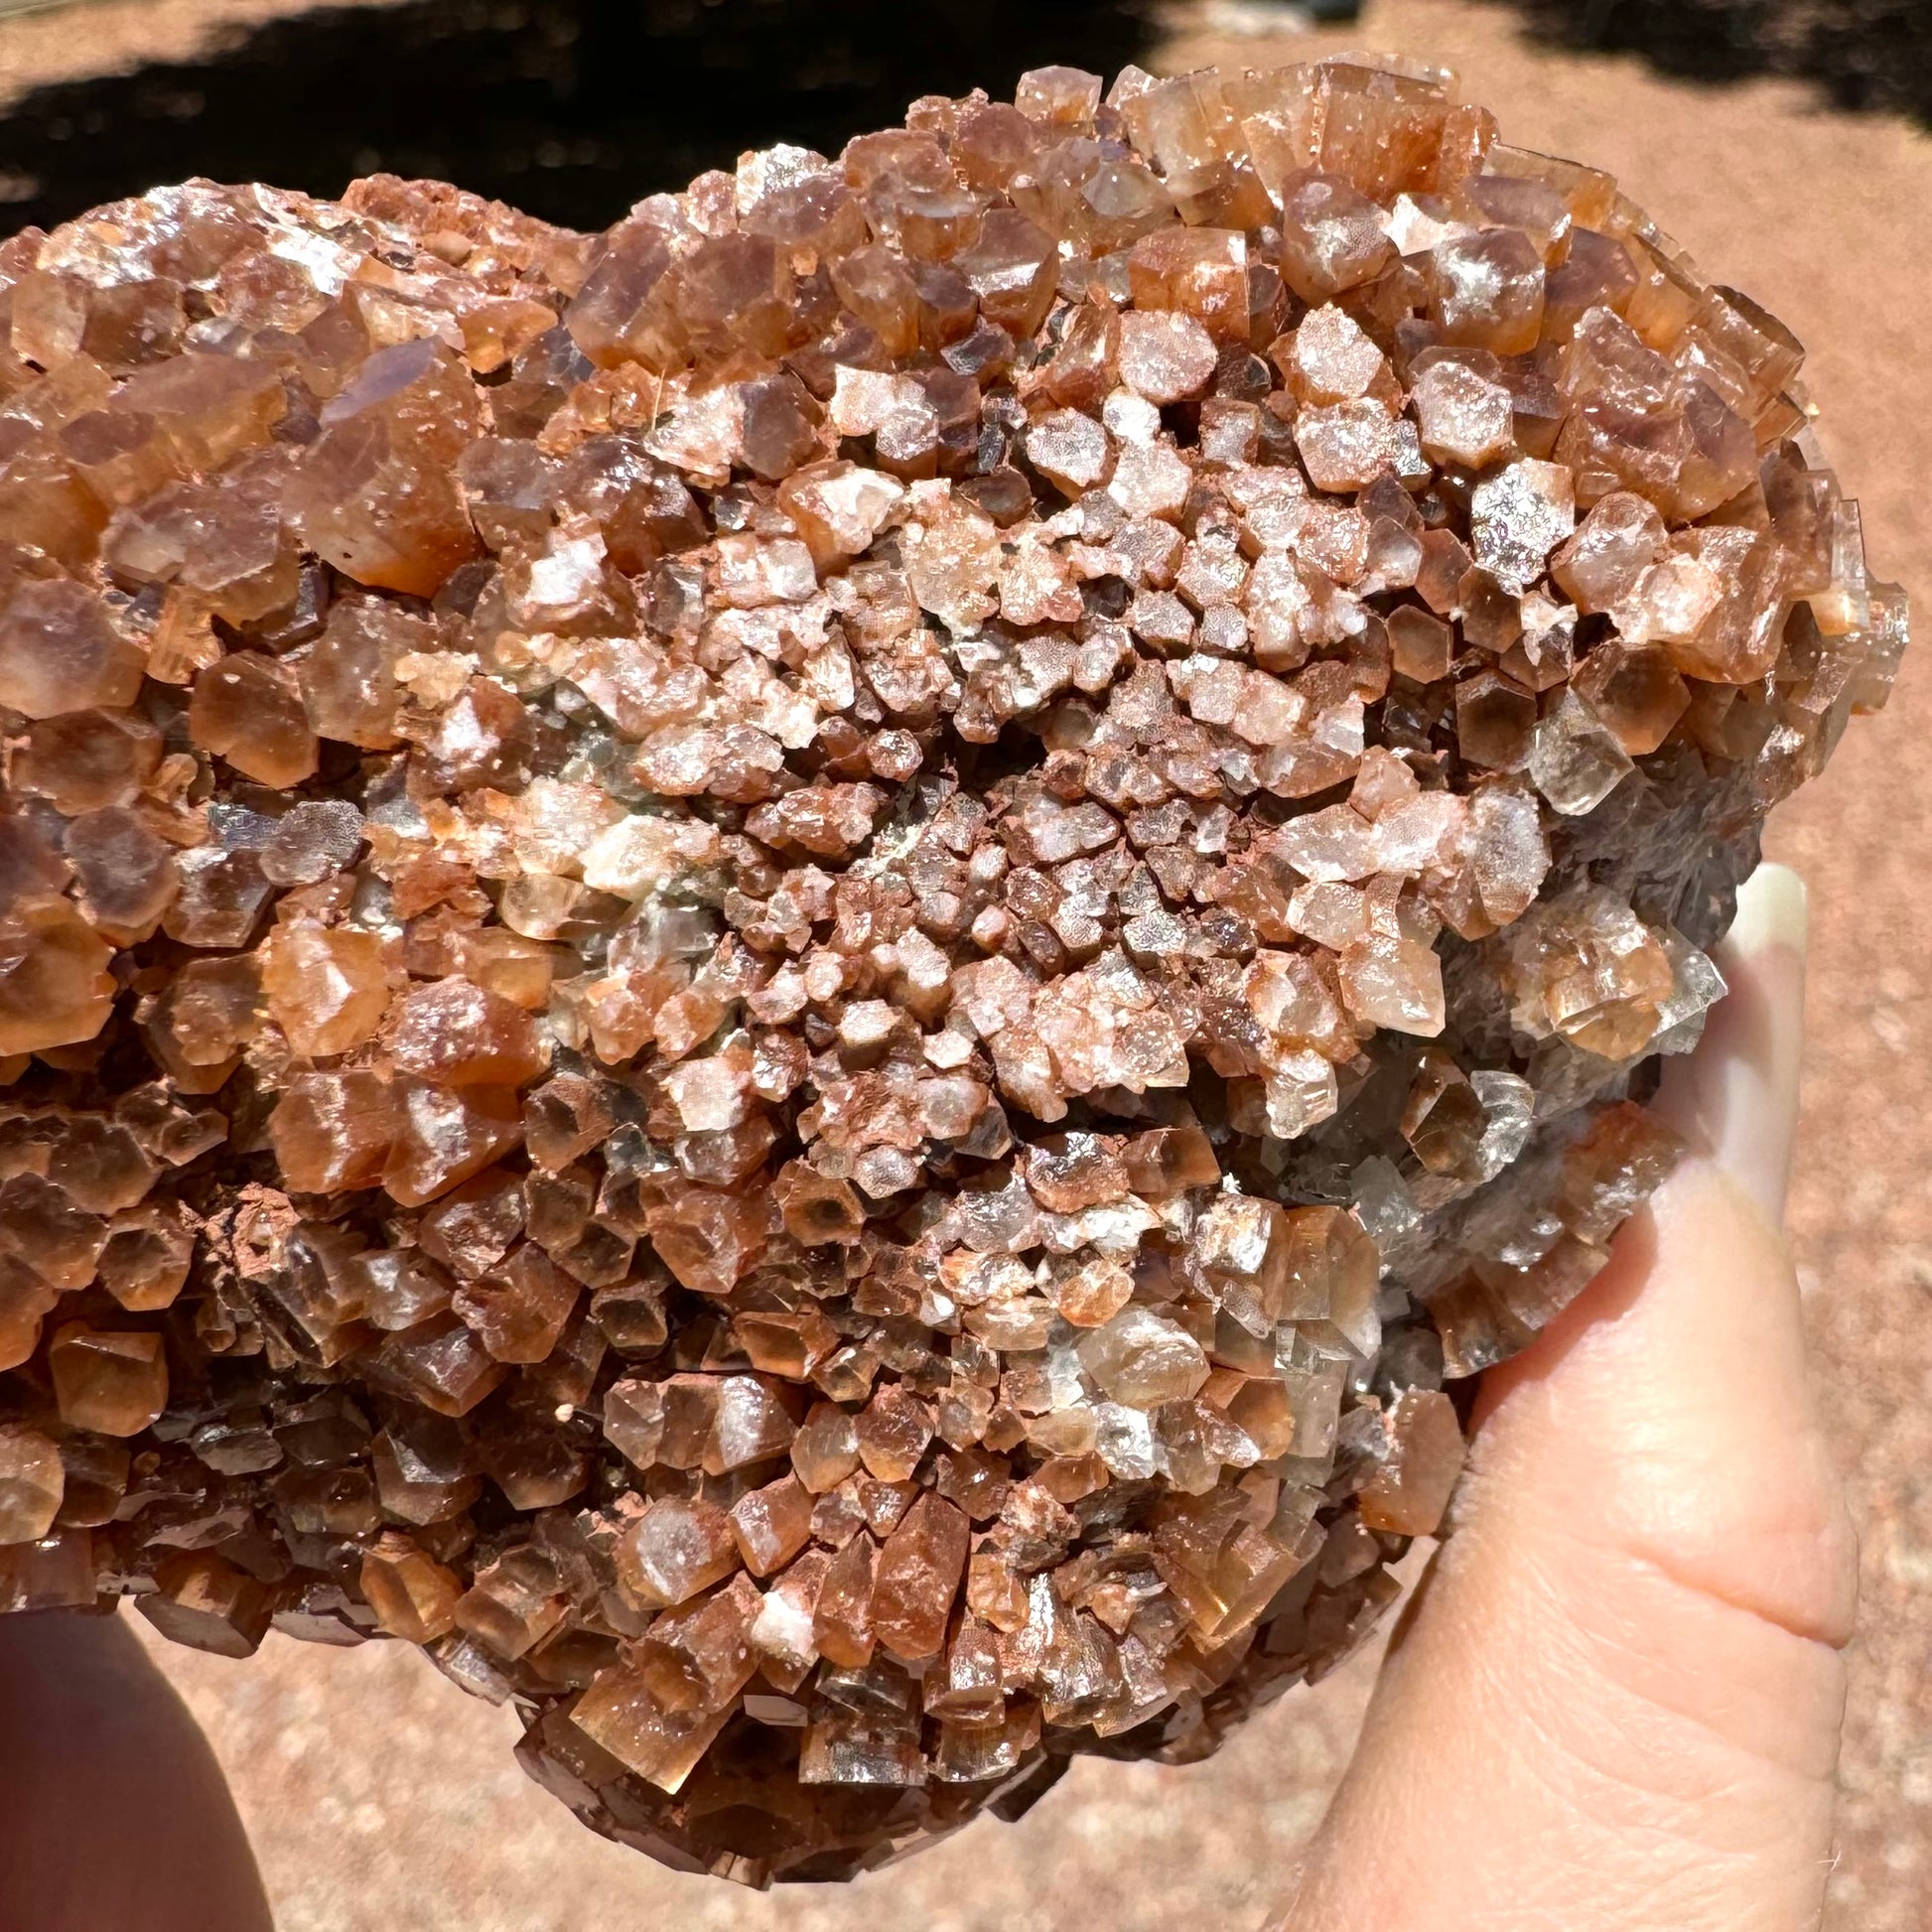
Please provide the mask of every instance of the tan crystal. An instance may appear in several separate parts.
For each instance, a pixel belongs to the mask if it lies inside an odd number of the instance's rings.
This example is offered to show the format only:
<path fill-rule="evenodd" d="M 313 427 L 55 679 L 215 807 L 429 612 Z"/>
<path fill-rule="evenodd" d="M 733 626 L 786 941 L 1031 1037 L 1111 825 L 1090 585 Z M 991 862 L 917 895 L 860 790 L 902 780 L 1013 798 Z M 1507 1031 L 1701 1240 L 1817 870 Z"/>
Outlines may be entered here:
<path fill-rule="evenodd" d="M 141 650 L 115 627 L 102 606 L 78 583 L 60 578 L 14 585 L 0 608 L 0 703 L 38 721 L 96 707 L 125 707 L 137 697 L 144 670 Z"/>
<path fill-rule="evenodd" d="M 1375 934 L 1351 943 L 1340 956 L 1339 977 L 1343 999 L 1356 1018 L 1370 1025 L 1429 1037 L 1441 1035 L 1445 1025 L 1445 999 L 1440 958 L 1428 947 L 1405 936 Z"/>
<path fill-rule="evenodd" d="M 1634 759 L 1658 750 L 1688 707 L 1691 693 L 1664 650 L 1652 647 L 1626 647 L 1612 640 L 1590 653 L 1578 668 L 1573 687 L 1613 734 L 1624 752 Z"/>
<path fill-rule="evenodd" d="M 860 1670 L 871 1661 L 876 1642 L 872 1621 L 876 1545 L 863 1529 L 853 1536 L 839 1552 L 825 1574 L 813 1611 L 813 1641 L 819 1653 L 833 1664 Z"/>
<path fill-rule="evenodd" d="M 681 1604 L 731 1575 L 741 1563 L 730 1516 L 711 1503 L 667 1497 L 654 1502 L 622 1539 L 618 1552 L 619 1574 L 626 1589 L 641 1602 L 652 1607 Z"/>
<path fill-rule="evenodd" d="M 57 898 L 31 898 L 0 920 L 0 1055 L 35 1052 L 90 1040 L 102 1030 L 111 1009 L 116 986 L 107 971 L 113 952 L 68 902 Z"/>
<path fill-rule="evenodd" d="M 896 1383 L 881 1390 L 856 1419 L 857 1446 L 860 1457 L 871 1474 L 882 1481 L 902 1480 L 912 1475 L 932 1434 L 931 1418 L 925 1406 Z"/>
<path fill-rule="evenodd" d="M 662 1618 L 631 1659 L 601 1674 L 573 1711 L 573 1723 L 637 1775 L 671 1793 L 677 1792 L 732 1712 L 734 1702 L 758 1664 L 749 1637 L 759 1609 L 759 1592 L 743 1578 L 682 1618 Z"/>
<path fill-rule="evenodd" d="M 162 759 L 161 737 L 152 724 L 130 712 L 84 708 L 34 724 L 14 767 L 15 782 L 24 790 L 44 795 L 69 818 L 105 807 L 128 807 L 157 772 Z"/>
<path fill-rule="evenodd" d="M 1196 1339 L 1178 1324 L 1146 1309 L 1131 1306 L 1101 1327 L 1092 1330 L 1077 1344 L 1081 1360 L 1107 1396 L 1129 1407 L 1146 1410 L 1196 1393 L 1208 1376 L 1208 1363 Z"/>
<path fill-rule="evenodd" d="M 259 982 L 270 1014 L 282 1028 L 294 1052 L 314 1059 L 346 1053 L 374 1035 L 388 1003 L 388 978 L 381 939 L 375 934 L 347 929 L 329 930 L 310 921 L 279 926 L 264 945 Z"/>
<path fill-rule="evenodd" d="M 1439 243 L 1431 258 L 1432 314 L 1449 345 L 1504 355 L 1523 354 L 1535 348 L 1542 330 L 1546 297 L 1544 260 L 1531 238 L 1515 227 L 1504 226 Z"/>
<path fill-rule="evenodd" d="M 246 776 L 279 789 L 298 785 L 314 774 L 318 764 L 318 740 L 308 721 L 294 677 L 282 663 L 258 653 L 241 651 L 210 664 L 196 677 L 188 724 L 197 746 L 221 758 Z"/>
<path fill-rule="evenodd" d="M 457 1290 L 452 1305 L 460 1316 L 474 1329 L 494 1361 L 508 1363 L 540 1363 L 550 1357 L 583 1291 L 583 1285 L 558 1267 L 533 1243 L 524 1243 L 498 1268 Z"/>
<path fill-rule="evenodd" d="M 730 1511 L 733 1534 L 745 1567 L 758 1577 L 765 1577 L 782 1568 L 803 1548 L 811 1535 L 812 1493 L 796 1476 L 789 1475 L 740 1498 Z"/>
<path fill-rule="evenodd" d="M 1213 340 L 1200 320 L 1181 310 L 1133 311 L 1122 318 L 1119 362 L 1121 378 L 1135 393 L 1157 404 L 1175 403 L 1204 389 L 1215 368 L 1216 354 Z"/>
<path fill-rule="evenodd" d="M 1462 356 L 1434 356 L 1412 376 L 1411 390 L 1423 453 L 1431 462 L 1478 470 L 1509 456 L 1516 450 L 1513 394 L 1501 380 L 1500 364 L 1483 367 L 1472 351 Z"/>
<path fill-rule="evenodd" d="M 39 1431 L 23 1424 L 0 1425 L 0 1546 L 38 1542 L 51 1532 L 65 1496 L 66 1476 L 59 1446 Z"/>
<path fill-rule="evenodd" d="M 1292 175 L 1282 183 L 1278 198 L 1282 207 L 1282 274 L 1294 293 L 1312 308 L 1376 278 L 1396 257 L 1396 248 L 1384 229 L 1381 208 L 1347 180 L 1311 171 Z"/>
<path fill-rule="evenodd" d="M 835 1404 L 819 1403 L 793 1437 L 789 1452 L 794 1470 L 805 1487 L 815 1495 L 830 1491 L 860 1467 L 861 1459 L 857 1427 L 849 1412 Z"/>
<path fill-rule="evenodd" d="M 407 1536 L 387 1531 L 362 1559 L 359 1584 L 383 1631 L 416 1644 L 429 1644 L 455 1628 L 455 1609 L 464 1589 L 455 1573 L 423 1552 Z"/>
<path fill-rule="evenodd" d="M 406 992 L 396 1003 L 390 1034 L 391 1050 L 399 1068 L 442 1086 L 518 1087 L 542 1072 L 548 1063 L 530 1019 L 507 999 L 457 976 Z"/>
<path fill-rule="evenodd" d="M 98 1264 L 99 1282 L 127 1312 L 149 1312 L 171 1307 L 184 1288 L 194 1260 L 199 1229 L 194 1213 L 180 1203 L 130 1208 L 116 1215 Z"/>
<path fill-rule="evenodd" d="M 549 1556 L 533 1546 L 525 1545 L 508 1550 L 478 1572 L 473 1586 L 458 1598 L 451 1612 L 457 1627 L 477 1640 L 496 1657 L 514 1663 L 558 1626 L 564 1611 L 556 1566 Z"/>
<path fill-rule="evenodd" d="M 80 1321 L 65 1323 L 53 1336 L 48 1358 L 62 1419 L 68 1427 L 118 1438 L 135 1437 L 161 1416 L 168 1396 L 168 1373 L 161 1335 L 153 1332 L 99 1331 Z"/>
<path fill-rule="evenodd" d="M 1465 1456 L 1460 1427 L 1449 1398 L 1438 1391 L 1404 1390 L 1386 1419 L 1389 1452 L 1358 1496 L 1363 1523 L 1372 1529 L 1410 1536 L 1435 1535 Z"/>
<path fill-rule="evenodd" d="M 470 517 L 450 466 L 481 429 L 482 412 L 474 388 L 451 353 L 430 336 L 375 351 L 323 409 L 323 435 L 308 448 L 290 493 L 290 504 L 306 540 L 317 553 L 359 584 L 429 598 L 478 547 Z"/>
<path fill-rule="evenodd" d="M 1184 227 L 1160 229 L 1137 242 L 1129 256 L 1130 289 L 1137 311 L 1175 311 L 1192 317 L 1220 341 L 1246 344 L 1250 332 L 1247 236 L 1238 231 Z"/>

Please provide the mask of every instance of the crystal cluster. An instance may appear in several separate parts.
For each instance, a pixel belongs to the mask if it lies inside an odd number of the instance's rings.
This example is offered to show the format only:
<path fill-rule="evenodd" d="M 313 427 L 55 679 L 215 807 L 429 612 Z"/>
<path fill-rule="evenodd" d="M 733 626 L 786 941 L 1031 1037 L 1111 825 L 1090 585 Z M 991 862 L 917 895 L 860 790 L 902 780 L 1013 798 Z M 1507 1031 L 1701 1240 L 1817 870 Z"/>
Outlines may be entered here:
<path fill-rule="evenodd" d="M 1906 636 L 1900 593 L 1866 578 L 1859 518 L 1811 443 L 1795 340 L 1748 298 L 1708 283 L 1602 173 L 1512 148 L 1434 71 L 1348 60 L 1264 73 L 1030 73 L 1013 102 L 930 99 L 833 159 L 780 146 L 584 237 L 437 185 L 370 178 L 338 203 L 192 182 L 0 248 L 0 1609 L 133 1600 L 170 1637 L 243 1656 L 272 1628 L 321 1643 L 405 1638 L 468 1690 L 520 1712 L 528 1769 L 598 1829 L 672 1863 L 757 1883 L 859 1871 L 987 1811 L 1014 1817 L 1079 1753 L 1193 1759 L 1260 1704 L 1333 1667 L 1396 1595 L 1388 1565 L 1440 1523 L 1462 1457 L 1454 1383 L 1511 1353 L 1581 1290 L 1676 1149 L 1641 1103 L 1724 988 L 1710 960 L 1765 815 L 1886 692 Z"/>

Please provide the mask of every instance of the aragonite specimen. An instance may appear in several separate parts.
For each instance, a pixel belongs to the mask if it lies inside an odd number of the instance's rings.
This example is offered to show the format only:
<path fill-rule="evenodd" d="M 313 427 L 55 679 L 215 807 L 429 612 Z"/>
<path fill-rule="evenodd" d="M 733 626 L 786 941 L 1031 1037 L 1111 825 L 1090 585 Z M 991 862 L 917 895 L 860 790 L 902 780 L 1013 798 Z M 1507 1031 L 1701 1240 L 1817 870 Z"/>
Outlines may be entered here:
<path fill-rule="evenodd" d="M 518 1709 L 527 1768 L 599 1830 L 674 1863 L 755 1882 L 849 1875 L 990 1811 L 1014 1817 L 1079 1753 L 1195 1759 L 1257 1706 L 1335 1665 L 1397 1594 L 1387 1566 L 1440 1523 L 1462 1457 L 1455 1385 L 1519 1347 L 1584 1287 L 1676 1149 L 1641 1104 L 1724 988 L 1710 961 L 1769 806 L 1822 767 L 1851 714 L 1882 704 L 1906 637 L 1901 594 L 1866 577 L 1859 518 L 1812 444 L 1795 340 L 1750 299 L 1708 283 L 1602 173 L 1514 149 L 1436 72 L 1346 60 L 1259 74 L 1030 73 L 1013 103 L 929 99 L 834 160 L 781 146 L 582 237 L 441 186 L 373 177 L 336 203 L 194 182 L 0 245 L 0 1608 L 134 1602 L 171 1637 L 243 1656 L 272 1628 L 324 1643 L 406 1638 L 470 1692 Z"/>

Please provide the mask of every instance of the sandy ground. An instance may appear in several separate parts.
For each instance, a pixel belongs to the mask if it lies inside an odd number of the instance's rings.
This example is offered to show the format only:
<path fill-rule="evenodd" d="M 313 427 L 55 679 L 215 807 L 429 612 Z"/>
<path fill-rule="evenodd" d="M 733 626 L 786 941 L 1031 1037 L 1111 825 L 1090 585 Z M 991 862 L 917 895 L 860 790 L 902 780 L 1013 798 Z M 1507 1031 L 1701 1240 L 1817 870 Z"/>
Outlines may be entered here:
<path fill-rule="evenodd" d="M 899 1870 L 846 1891 L 760 1899 L 664 1872 L 584 1833 L 506 1758 L 510 1720 L 463 1698 L 414 1657 L 376 1647 L 342 1656 L 274 1641 L 246 1667 L 156 1645 L 229 1769 L 285 1932 L 613 1932 L 641 1925 L 805 1932 L 1035 1932 L 1079 1921 L 1110 1932 L 1258 1927 L 1320 1813 L 1358 1725 L 1373 1659 L 1279 1707 L 1212 1764 L 1183 1771 L 1084 1765 L 1019 1828 L 984 1824 Z M 1932 669 L 1919 657 L 1886 716 L 1856 728 L 1829 776 L 1778 817 L 1770 847 L 1810 879 L 1817 930 L 1803 1143 L 1792 1215 L 1821 1380 L 1863 1535 L 1865 1609 L 1855 1669 L 1831 1932 L 1913 1932 L 1932 1920 L 1932 1197 L 1924 1182 L 1932 982 L 1919 963 L 1931 936 L 1932 788 L 1922 748 L 1932 717 Z M 1444 61 L 1500 113 L 1510 139 L 1607 165 L 1718 275 L 1763 297 L 1814 346 L 1809 374 L 1836 461 L 1863 501 L 1876 565 L 1932 600 L 1932 530 L 1919 507 L 1927 434 L 1919 345 L 1932 295 L 1932 136 L 1905 123 L 1828 113 L 1799 87 L 1769 82 L 1712 91 L 1659 78 L 1637 64 L 1547 53 L 1523 43 L 1511 12 L 1460 0 L 1373 0 L 1350 40 Z M 224 17 L 268 11 L 261 0 L 102 0 L 86 17 L 136 51 L 178 54 Z M 1163 65 L 1176 69 L 1220 58 L 1260 67 L 1341 44 L 1331 35 L 1281 43 L 1194 37 L 1170 44 Z M 0 40 L 0 95 L 60 63 L 58 18 L 15 22 Z"/>
<path fill-rule="evenodd" d="M 174 63 L 204 59 L 228 37 L 270 19 L 314 12 L 317 0 L 0 0 L 0 105 L 15 100 L 35 86 L 77 77 L 130 72 L 149 63 Z M 357 5 L 397 4 L 397 0 L 350 0 Z"/>

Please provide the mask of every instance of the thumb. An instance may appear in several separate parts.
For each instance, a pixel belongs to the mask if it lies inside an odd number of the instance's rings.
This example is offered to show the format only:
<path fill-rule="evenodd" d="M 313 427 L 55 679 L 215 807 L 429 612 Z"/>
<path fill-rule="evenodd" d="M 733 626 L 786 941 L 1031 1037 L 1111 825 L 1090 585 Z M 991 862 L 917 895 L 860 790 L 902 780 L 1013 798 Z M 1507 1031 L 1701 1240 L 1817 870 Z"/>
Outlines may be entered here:
<path fill-rule="evenodd" d="M 1832 1801 L 1856 1585 L 1855 1542 L 1807 1383 L 1798 1295 L 1779 1229 L 1795 1110 L 1803 996 L 1805 895 L 1794 874 L 1764 867 L 1746 887 L 1722 963 L 1733 990 L 1661 1102 L 1693 1150 L 1673 1177 L 1621 1232 L 1604 1273 L 1524 1354 L 1489 1378 L 1455 1520 L 1385 1665 L 1357 1755 L 1308 1860 L 1288 1927 L 1332 1932 L 1564 1927 L 1564 1932 L 1786 1932 L 1816 1924 L 1831 1851 Z"/>

